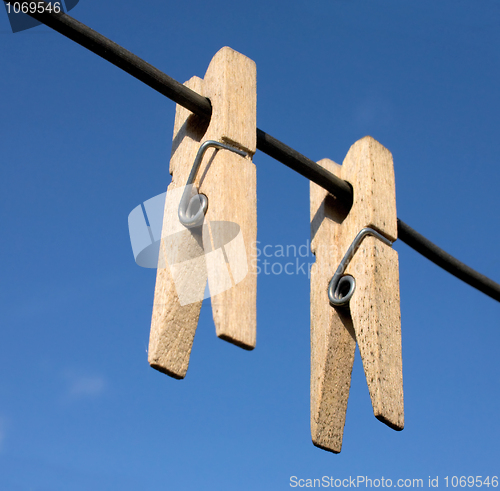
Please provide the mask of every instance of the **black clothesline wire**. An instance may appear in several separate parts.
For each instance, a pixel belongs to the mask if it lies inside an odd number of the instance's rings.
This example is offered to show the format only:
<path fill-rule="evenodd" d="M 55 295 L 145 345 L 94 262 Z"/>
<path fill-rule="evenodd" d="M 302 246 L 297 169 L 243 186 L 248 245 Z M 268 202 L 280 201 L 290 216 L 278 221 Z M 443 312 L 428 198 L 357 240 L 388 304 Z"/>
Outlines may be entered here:
<path fill-rule="evenodd" d="M 55 13 L 47 9 L 42 13 L 29 13 L 30 16 L 110 62 L 157 91 L 204 119 L 210 118 L 212 110 L 209 100 L 178 82 L 132 53 L 63 12 Z M 352 205 L 353 196 L 350 185 L 295 150 L 261 130 L 257 128 L 257 148 L 327 190 L 336 200 L 339 207 L 348 211 Z M 431 242 L 398 218 L 398 238 L 435 264 L 483 293 L 500 302 L 500 285 L 461 262 Z M 48 8 L 47 2 L 36 2 L 44 4 Z M 9 0 L 3 1 L 9 4 Z"/>

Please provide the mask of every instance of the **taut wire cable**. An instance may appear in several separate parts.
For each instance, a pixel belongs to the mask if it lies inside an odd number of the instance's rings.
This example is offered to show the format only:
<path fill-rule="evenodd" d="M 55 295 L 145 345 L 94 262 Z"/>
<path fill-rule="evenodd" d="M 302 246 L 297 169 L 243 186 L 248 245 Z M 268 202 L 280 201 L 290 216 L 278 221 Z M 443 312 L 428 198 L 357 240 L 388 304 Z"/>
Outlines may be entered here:
<path fill-rule="evenodd" d="M 210 101 L 167 75 L 124 48 L 63 12 L 55 13 L 48 9 L 40 13 L 27 12 L 30 16 L 110 62 L 165 96 L 204 119 L 210 118 L 212 110 Z M 263 131 L 257 128 L 257 148 L 325 189 L 336 199 L 336 205 L 347 213 L 352 205 L 353 196 L 350 185 L 292 148 Z M 500 285 L 461 262 L 434 244 L 398 218 L 398 238 L 419 253 L 446 271 L 500 303 Z M 47 2 L 36 2 L 48 7 Z M 5 4 L 11 0 L 4 0 Z"/>

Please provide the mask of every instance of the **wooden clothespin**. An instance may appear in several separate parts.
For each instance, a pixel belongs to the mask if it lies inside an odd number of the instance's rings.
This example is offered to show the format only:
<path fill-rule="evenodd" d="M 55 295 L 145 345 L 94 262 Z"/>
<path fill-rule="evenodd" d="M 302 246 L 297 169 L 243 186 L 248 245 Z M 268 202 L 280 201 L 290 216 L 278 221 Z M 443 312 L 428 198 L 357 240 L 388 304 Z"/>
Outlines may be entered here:
<path fill-rule="evenodd" d="M 311 182 L 310 188 L 312 251 L 317 257 L 311 271 L 311 430 L 313 443 L 318 447 L 337 453 L 341 451 L 343 434 L 356 342 L 359 347 L 374 413 L 377 418 L 395 430 L 402 430 L 404 426 L 398 253 L 389 245 L 397 239 L 397 223 L 393 161 L 391 153 L 371 137 L 365 137 L 352 146 L 341 166 L 326 158 L 318 163 L 353 187 L 353 205 L 347 216 L 335 207 L 334 198 L 322 188 Z M 355 291 L 345 306 L 332 306 L 331 296 L 334 304 L 344 303 L 353 282 L 343 275 L 351 275 L 355 281 Z M 357 236 L 359 247 L 346 256 Z M 366 227 L 375 230 L 358 235 Z"/>
<path fill-rule="evenodd" d="M 209 122 L 202 121 L 182 106 L 177 105 L 170 168 L 172 179 L 167 192 L 152 319 L 148 358 L 151 366 L 176 378 L 184 378 L 189 364 L 189 359 L 203 298 L 208 296 L 206 289 L 208 282 L 217 336 L 248 350 L 254 349 L 256 341 L 256 271 L 251 259 L 251 248 L 256 240 L 256 170 L 251 158 L 256 150 L 256 66 L 253 61 L 228 47 L 223 47 L 213 58 L 203 79 L 194 76 L 185 85 L 209 99 L 212 105 L 212 115 Z M 193 167 L 196 160 L 199 165 L 197 169 Z"/>

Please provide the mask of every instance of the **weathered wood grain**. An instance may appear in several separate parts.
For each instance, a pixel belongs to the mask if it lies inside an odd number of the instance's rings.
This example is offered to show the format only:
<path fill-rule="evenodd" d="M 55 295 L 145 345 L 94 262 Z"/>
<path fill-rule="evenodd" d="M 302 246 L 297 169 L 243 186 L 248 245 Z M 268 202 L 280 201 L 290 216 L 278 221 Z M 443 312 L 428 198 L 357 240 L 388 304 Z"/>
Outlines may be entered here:
<path fill-rule="evenodd" d="M 210 99 L 213 110 L 210 122 L 205 123 L 181 106 L 177 105 L 170 168 L 172 179 L 167 192 L 152 319 L 148 358 L 151 366 L 176 378 L 185 378 L 203 297 L 208 279 L 214 320 L 218 336 L 246 349 L 254 349 L 256 340 L 256 272 L 251 260 L 252 246 L 256 240 L 256 171 L 251 159 L 256 149 L 256 67 L 253 61 L 225 46 L 213 57 L 204 79 L 193 77 L 185 85 Z M 178 220 L 177 212 L 181 196 L 200 144 L 207 140 L 220 141 L 246 151 L 249 156 L 243 157 L 226 150 L 208 150 L 196 175 L 195 185 L 208 199 L 208 211 L 202 226 L 187 229 Z M 231 221 L 239 229 L 235 235 L 235 226 L 224 226 Z"/>
<path fill-rule="evenodd" d="M 223 142 L 248 152 L 246 158 L 225 150 L 209 150 L 204 158 L 200 172 L 203 176 L 199 190 L 210 199 L 206 218 L 208 222 L 234 222 L 240 227 L 240 236 L 230 241 L 231 228 L 226 226 L 212 227 L 212 240 L 216 234 L 218 242 L 225 244 L 224 251 L 231 278 L 231 287 L 211 296 L 212 309 L 217 336 L 246 349 L 254 349 L 256 342 L 256 312 L 257 282 L 256 265 L 252 263 L 252 247 L 256 240 L 257 230 L 256 186 L 256 168 L 252 161 L 256 148 L 256 66 L 253 61 L 230 48 L 224 47 L 213 57 L 205 76 L 203 94 L 212 101 L 213 115 L 204 138 Z M 225 270 L 219 267 L 209 277 L 210 290 L 217 291 L 219 280 L 215 272 Z"/>
<path fill-rule="evenodd" d="M 355 342 L 359 346 L 375 416 L 392 428 L 399 430 L 404 427 L 400 313 L 399 302 L 399 269 L 397 252 L 374 237 L 366 237 L 345 271 L 356 279 L 356 290 L 347 309 L 330 307 L 327 292 L 328 284 L 346 251 L 359 231 L 367 226 L 375 229 L 392 241 L 397 238 L 397 224 L 393 162 L 391 153 L 371 137 L 365 137 L 351 147 L 341 167 L 325 159 L 320 164 L 352 185 L 354 196 L 353 205 L 347 217 L 337 216 L 329 206 L 327 193 L 315 184 L 311 183 L 311 208 L 312 250 L 317 255 L 311 278 L 311 426 L 313 443 L 322 448 L 340 453 L 354 356 Z M 330 251 L 325 253 L 330 243 Z"/>

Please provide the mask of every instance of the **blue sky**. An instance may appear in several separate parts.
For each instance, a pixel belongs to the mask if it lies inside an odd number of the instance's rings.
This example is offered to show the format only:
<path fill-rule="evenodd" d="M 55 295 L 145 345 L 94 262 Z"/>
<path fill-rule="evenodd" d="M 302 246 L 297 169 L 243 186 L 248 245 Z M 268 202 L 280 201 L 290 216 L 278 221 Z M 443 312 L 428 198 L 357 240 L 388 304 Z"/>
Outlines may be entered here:
<path fill-rule="evenodd" d="M 358 352 L 354 367 L 342 452 L 339 456 L 314 448 L 309 437 L 309 283 L 307 275 L 259 275 L 257 348 L 248 353 L 216 338 L 208 300 L 204 303 L 186 380 L 176 381 L 149 368 L 146 354 L 156 272 L 135 265 L 126 220 L 133 207 L 166 190 L 175 104 L 85 49 L 43 26 L 12 35 L 5 12 L 0 12 L 0 131 L 1 135 L 0 206 L 2 230 L 0 273 L 0 490 L 268 490 L 290 489 L 290 477 L 307 478 L 366 476 L 373 478 L 436 478 L 443 488 L 445 476 L 498 476 L 500 425 L 499 304 L 442 271 L 402 243 L 395 243 L 400 259 L 401 304 L 406 428 L 394 433 L 374 418 Z M 369 134 L 391 150 L 395 164 L 398 217 L 458 258 L 499 282 L 500 278 L 498 212 L 500 208 L 498 138 L 500 106 L 500 6 L 498 2 L 369 0 L 214 2 L 82 0 L 70 14 L 182 82 L 194 75 L 203 76 L 211 57 L 226 44 L 257 62 L 258 92 L 258 126 L 314 160 L 327 157 L 341 163 L 351 144 Z M 262 245 L 303 245 L 309 240 L 309 182 L 284 166 L 257 151 L 259 239 Z"/>

